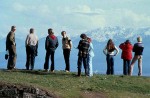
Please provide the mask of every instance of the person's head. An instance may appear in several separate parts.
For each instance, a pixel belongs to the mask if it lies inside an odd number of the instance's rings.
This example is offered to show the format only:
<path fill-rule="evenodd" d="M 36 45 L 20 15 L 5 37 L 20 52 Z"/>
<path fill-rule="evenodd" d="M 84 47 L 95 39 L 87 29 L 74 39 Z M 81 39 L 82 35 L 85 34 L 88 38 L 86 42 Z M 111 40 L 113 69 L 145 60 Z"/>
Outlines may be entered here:
<path fill-rule="evenodd" d="M 50 35 L 54 34 L 53 31 L 53 29 L 51 28 L 48 29 L 48 34 Z"/>
<path fill-rule="evenodd" d="M 110 50 L 111 50 L 115 48 L 114 43 L 112 40 L 113 39 L 109 39 L 107 43 L 107 49 Z"/>
<path fill-rule="evenodd" d="M 34 29 L 32 27 L 30 30 L 30 34 L 33 33 L 34 33 Z"/>
<path fill-rule="evenodd" d="M 62 31 L 61 34 L 64 38 L 66 35 L 66 31 Z"/>
<path fill-rule="evenodd" d="M 140 37 L 137 37 L 137 41 L 140 42 L 142 42 L 142 37 L 138 36 Z"/>
<path fill-rule="evenodd" d="M 16 28 L 16 26 L 12 26 L 11 29 L 12 32 L 15 32 Z"/>
<path fill-rule="evenodd" d="M 80 38 L 85 39 L 87 38 L 86 34 L 82 34 L 81 33 Z"/>
<path fill-rule="evenodd" d="M 92 39 L 88 37 L 87 38 L 88 42 L 91 43 L 92 41 Z"/>
<path fill-rule="evenodd" d="M 130 43 L 130 40 L 126 40 L 125 43 Z"/>

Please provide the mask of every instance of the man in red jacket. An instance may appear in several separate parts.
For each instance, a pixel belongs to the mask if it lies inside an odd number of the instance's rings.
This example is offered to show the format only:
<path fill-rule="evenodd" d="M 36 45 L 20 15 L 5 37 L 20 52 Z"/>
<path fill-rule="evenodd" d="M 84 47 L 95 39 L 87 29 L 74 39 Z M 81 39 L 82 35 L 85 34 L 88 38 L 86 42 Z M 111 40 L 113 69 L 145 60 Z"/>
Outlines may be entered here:
<path fill-rule="evenodd" d="M 123 59 L 123 74 L 125 75 L 129 75 L 130 68 L 130 64 L 132 57 L 132 51 L 133 47 L 129 40 L 124 41 L 126 42 L 120 44 L 119 48 L 123 51 L 122 52 L 121 58 Z"/>

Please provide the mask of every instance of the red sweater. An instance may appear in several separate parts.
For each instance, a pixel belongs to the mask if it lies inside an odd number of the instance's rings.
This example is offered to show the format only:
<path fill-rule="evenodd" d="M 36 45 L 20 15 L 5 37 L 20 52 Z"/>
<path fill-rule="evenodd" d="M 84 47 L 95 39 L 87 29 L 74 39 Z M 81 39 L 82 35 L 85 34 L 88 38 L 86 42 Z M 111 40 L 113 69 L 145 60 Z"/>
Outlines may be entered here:
<path fill-rule="evenodd" d="M 127 60 L 131 60 L 132 58 L 132 51 L 133 47 L 132 44 L 128 43 L 122 43 L 122 45 L 121 43 L 119 47 L 122 51 L 122 53 L 121 58 Z"/>

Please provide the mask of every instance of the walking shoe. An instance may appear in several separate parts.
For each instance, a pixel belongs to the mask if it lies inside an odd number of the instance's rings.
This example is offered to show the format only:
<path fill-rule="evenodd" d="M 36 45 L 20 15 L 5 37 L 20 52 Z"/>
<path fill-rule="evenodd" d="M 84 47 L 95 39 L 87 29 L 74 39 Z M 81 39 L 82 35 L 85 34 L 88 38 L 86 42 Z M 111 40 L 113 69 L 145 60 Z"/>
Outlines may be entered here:
<path fill-rule="evenodd" d="M 142 74 L 140 73 L 138 73 L 138 76 L 142 76 Z"/>
<path fill-rule="evenodd" d="M 44 72 L 48 72 L 48 69 L 45 69 Z"/>
<path fill-rule="evenodd" d="M 71 71 L 65 70 L 66 73 L 67 71 L 67 73 Z"/>
<path fill-rule="evenodd" d="M 52 73 L 54 73 L 54 70 L 49 71 Z"/>

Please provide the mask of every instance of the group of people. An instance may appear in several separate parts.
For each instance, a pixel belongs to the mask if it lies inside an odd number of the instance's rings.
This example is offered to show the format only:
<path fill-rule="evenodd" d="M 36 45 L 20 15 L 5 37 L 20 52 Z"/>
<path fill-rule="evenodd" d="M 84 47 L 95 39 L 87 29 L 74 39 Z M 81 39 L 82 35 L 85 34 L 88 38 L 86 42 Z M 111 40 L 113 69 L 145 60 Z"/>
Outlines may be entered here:
<path fill-rule="evenodd" d="M 139 71 L 138 75 L 141 76 L 142 74 L 142 54 L 144 47 L 142 43 L 142 39 L 143 38 L 139 37 L 137 39 L 138 42 L 134 44 L 134 46 L 133 47 L 129 40 L 127 40 L 123 43 L 120 44 L 119 47 L 122 51 L 123 67 L 123 74 L 126 75 L 132 75 L 134 63 L 138 60 L 138 65 Z M 78 45 L 76 48 L 79 50 L 78 55 L 77 67 L 78 69 L 77 76 L 81 77 L 81 72 L 82 64 L 82 62 L 85 70 L 85 76 L 93 76 L 92 61 L 92 59 L 94 56 L 93 48 L 92 39 L 85 34 L 81 34 L 80 36 L 81 40 L 80 40 Z M 45 59 L 44 68 L 47 73 L 50 68 L 50 72 L 54 72 L 55 63 L 54 61 L 55 51 L 59 45 L 58 39 L 54 34 L 53 29 L 49 28 L 51 29 L 48 29 L 48 34 L 45 41 L 45 46 L 46 54 Z M 35 57 L 38 55 L 38 38 L 36 35 L 34 31 L 34 27 L 29 30 L 29 33 L 26 38 L 25 42 L 26 50 L 26 58 L 27 56 L 26 65 L 26 70 L 33 70 L 34 68 Z M 16 59 L 17 56 L 16 49 L 15 35 L 16 27 L 12 25 L 11 30 L 8 34 L 6 40 L 6 51 L 8 51 L 8 54 L 5 55 L 5 59 L 8 59 L 7 69 L 10 70 L 15 69 Z M 106 74 L 109 75 L 113 75 L 114 73 L 114 56 L 115 56 L 119 53 L 119 49 L 115 45 L 112 39 L 109 39 L 106 46 L 103 51 L 106 56 L 107 65 L 107 69 Z M 67 35 L 65 31 L 63 31 L 61 32 L 62 38 L 62 46 L 64 58 L 66 66 L 65 70 L 66 72 L 70 72 L 70 54 L 72 47 L 72 42 L 71 40 Z M 51 66 L 49 69 L 49 60 L 51 57 Z M 132 55 L 132 51 L 135 52 L 133 59 L 132 59 Z M 131 58 L 132 60 L 132 62 L 131 63 Z"/>

